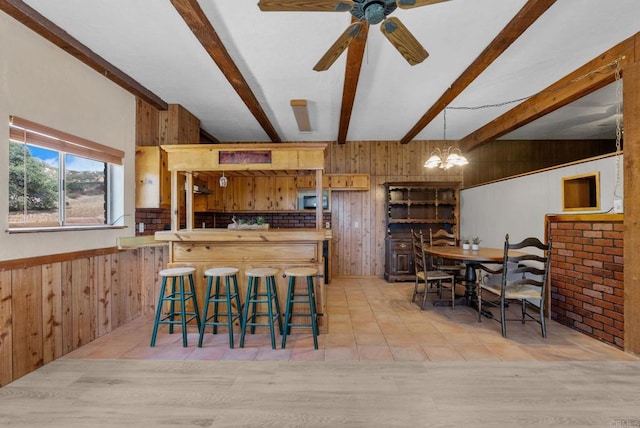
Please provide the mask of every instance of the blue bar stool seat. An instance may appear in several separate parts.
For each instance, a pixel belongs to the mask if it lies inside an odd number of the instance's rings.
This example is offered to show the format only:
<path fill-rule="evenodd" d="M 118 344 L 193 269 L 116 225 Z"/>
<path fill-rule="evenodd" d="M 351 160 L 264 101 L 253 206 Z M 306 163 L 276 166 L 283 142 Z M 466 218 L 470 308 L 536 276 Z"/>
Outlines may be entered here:
<path fill-rule="evenodd" d="M 217 328 L 219 325 L 228 327 L 229 343 L 230 348 L 234 348 L 233 324 L 235 320 L 240 320 L 240 325 L 242 317 L 237 280 L 238 269 L 229 267 L 208 268 L 204 273 L 205 278 L 208 278 L 201 326 L 200 331 L 198 347 L 202 347 L 202 344 L 206 326 L 212 326 L 212 334 L 217 334 Z M 219 303 L 224 303 L 226 307 L 226 312 L 219 311 Z M 209 316 L 208 312 L 210 304 L 213 304 L 213 313 Z M 224 290 L 221 290 L 221 278 L 225 279 Z M 213 280 L 215 277 L 215 288 L 212 295 Z M 225 317 L 225 321 L 219 321 L 219 317 Z M 235 313 L 233 309 L 235 305 Z"/>
<path fill-rule="evenodd" d="M 291 327 L 311 327 L 314 344 L 314 348 L 318 350 L 318 342 L 317 337 L 319 333 L 317 322 L 317 316 L 315 300 L 315 291 L 313 278 L 318 274 L 318 269 L 311 267 L 299 267 L 295 268 L 290 268 L 285 270 L 285 277 L 289 277 L 287 297 L 285 310 L 284 331 L 282 338 L 282 348 L 285 348 L 288 334 L 290 334 Z M 301 277 L 306 278 L 306 286 L 303 290 L 300 286 L 296 289 L 296 277 Z M 309 323 L 294 323 L 292 318 L 309 317 Z M 308 311 L 304 312 L 294 312 L 294 304 L 298 304 L 298 307 L 302 307 Z"/>
<path fill-rule="evenodd" d="M 173 334 L 174 325 L 178 324 L 182 327 L 183 347 L 187 347 L 187 324 L 195 318 L 198 330 L 200 330 L 201 325 L 194 284 L 193 275 L 195 268 L 189 267 L 162 269 L 159 274 L 162 278 L 161 285 L 150 346 L 154 348 L 159 325 L 165 324 L 169 325 L 169 334 Z M 169 311 L 166 315 L 161 316 L 164 302 L 169 302 Z M 171 290 L 167 293 L 167 279 L 171 278 Z M 192 303 L 193 310 L 189 311 L 187 308 L 187 303 L 190 299 Z M 185 285 L 185 278 L 188 278 L 188 289 Z M 176 310 L 176 302 L 180 304 Z M 176 287 L 179 280 L 179 288 Z M 176 320 L 177 315 L 180 319 Z"/>
<path fill-rule="evenodd" d="M 240 348 L 244 347 L 244 342 L 247 325 L 251 327 L 251 334 L 255 334 L 255 326 L 268 326 L 270 331 L 272 349 L 276 349 L 275 340 L 275 323 L 277 322 L 280 335 L 283 330 L 275 277 L 280 270 L 273 268 L 254 268 L 244 271 L 248 279 L 248 284 L 242 319 L 242 324 L 240 342 Z M 265 290 L 260 290 L 260 279 L 265 279 Z M 266 322 L 258 322 L 258 318 L 266 318 Z M 259 310 L 266 305 L 266 312 L 259 312 Z M 260 309 L 257 304 L 261 304 Z"/>

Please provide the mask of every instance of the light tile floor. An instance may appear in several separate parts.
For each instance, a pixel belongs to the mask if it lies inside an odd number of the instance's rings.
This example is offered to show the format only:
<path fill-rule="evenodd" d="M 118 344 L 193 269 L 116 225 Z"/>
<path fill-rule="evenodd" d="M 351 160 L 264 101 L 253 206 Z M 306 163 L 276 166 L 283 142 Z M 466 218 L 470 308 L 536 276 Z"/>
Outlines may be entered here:
<path fill-rule="evenodd" d="M 547 324 L 547 339 L 541 337 L 539 325 L 533 322 L 523 324 L 513 321 L 507 324 L 507 339 L 501 336 L 499 323 L 485 318 L 479 324 L 476 311 L 469 307 L 458 306 L 453 310 L 449 307 L 436 307 L 429 304 L 424 311 L 410 301 L 413 287 L 411 282 L 391 283 L 375 278 L 342 279 L 337 277 L 327 288 L 327 333 L 319 336 L 319 349 L 314 351 L 311 334 L 293 332 L 287 340 L 287 349 L 281 349 L 278 336 L 278 349 L 271 349 L 269 335 L 262 332 L 246 336 L 244 348 L 239 348 L 239 333 L 235 337 L 236 348 L 229 349 L 227 329 L 219 328 L 218 335 L 213 335 L 209 326 L 202 348 L 197 348 L 198 334 L 193 326 L 189 332 L 189 347 L 183 348 L 179 328 L 172 336 L 161 328 L 154 349 L 149 346 L 154 316 L 142 316 L 65 356 L 64 358 L 206 360 L 288 360 L 329 361 L 377 360 L 382 361 L 497 361 L 536 360 L 540 361 L 579 360 L 640 360 L 636 357 L 552 321 Z"/>

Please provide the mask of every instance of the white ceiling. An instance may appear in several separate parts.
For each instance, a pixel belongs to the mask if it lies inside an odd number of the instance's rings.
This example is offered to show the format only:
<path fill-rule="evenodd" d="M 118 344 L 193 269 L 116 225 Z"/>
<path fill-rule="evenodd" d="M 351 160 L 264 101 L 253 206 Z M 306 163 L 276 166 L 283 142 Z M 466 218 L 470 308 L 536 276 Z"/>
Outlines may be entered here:
<path fill-rule="evenodd" d="M 168 0 L 24 0 L 27 4 L 169 104 L 181 104 L 201 120 L 201 127 L 222 142 L 269 141 L 268 136 Z M 314 72 L 313 66 L 350 23 L 351 15 L 347 12 L 260 12 L 256 0 L 199 0 L 200 5 L 254 93 L 282 141 L 331 141 L 337 138 L 346 62 L 346 52 L 326 72 Z M 377 25 L 371 26 L 347 137 L 349 141 L 401 139 L 525 4 L 526 0 L 454 0 L 429 6 L 393 12 L 408 28 L 431 55 L 421 64 L 411 67 L 381 34 Z M 476 107 L 519 99 L 536 93 L 640 30 L 640 0 L 559 0 L 451 103 L 450 107 Z M 614 138 L 611 122 L 615 120 L 615 91 L 611 85 L 598 93 L 512 134 L 516 138 Z M 460 139 L 517 105 L 513 103 L 498 107 L 447 110 L 447 139 Z M 305 99 L 309 102 L 312 133 L 298 132 L 290 105 L 290 99 Z M 442 113 L 414 139 L 441 139 L 443 135 L 443 117 Z M 577 126 L 587 121 L 590 126 Z"/>

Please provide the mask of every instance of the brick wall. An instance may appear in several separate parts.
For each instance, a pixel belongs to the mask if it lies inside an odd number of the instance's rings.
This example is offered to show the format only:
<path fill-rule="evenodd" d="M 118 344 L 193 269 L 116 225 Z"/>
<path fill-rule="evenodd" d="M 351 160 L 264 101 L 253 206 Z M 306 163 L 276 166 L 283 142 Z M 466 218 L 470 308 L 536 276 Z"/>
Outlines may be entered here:
<path fill-rule="evenodd" d="M 551 305 L 550 310 L 552 319 L 616 347 L 624 349 L 624 325 L 623 228 L 622 215 L 586 215 L 549 216 L 548 220 L 553 241 L 551 269 Z"/>
<path fill-rule="evenodd" d="M 245 213 L 236 215 L 236 219 L 241 219 L 246 222 L 259 216 L 263 216 L 265 223 L 269 224 L 271 228 L 315 228 L 315 212 L 266 212 L 264 213 Z M 145 223 L 145 232 L 139 233 L 136 226 L 136 235 L 153 235 L 156 231 L 165 230 L 171 227 L 170 209 L 138 209 L 136 212 L 136 224 Z M 206 228 L 226 228 L 228 224 L 232 222 L 233 213 L 195 213 L 194 218 L 194 227 L 199 228 L 204 224 Z M 331 213 L 323 213 L 323 223 L 331 223 Z M 184 216 L 182 216 L 181 223 L 184 228 Z"/>
<path fill-rule="evenodd" d="M 136 220 L 136 236 L 147 235 L 152 235 L 157 231 L 164 230 L 168 228 L 170 229 L 171 221 L 171 213 L 170 209 L 136 209 L 135 222 Z M 141 223 L 145 223 L 145 229 L 143 233 L 139 232 L 137 226 Z"/>

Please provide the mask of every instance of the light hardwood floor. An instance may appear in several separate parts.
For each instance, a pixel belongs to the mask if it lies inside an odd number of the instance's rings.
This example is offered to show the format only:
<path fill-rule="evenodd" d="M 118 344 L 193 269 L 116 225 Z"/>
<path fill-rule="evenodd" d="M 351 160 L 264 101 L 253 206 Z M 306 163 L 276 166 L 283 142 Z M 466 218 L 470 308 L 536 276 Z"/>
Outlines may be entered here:
<path fill-rule="evenodd" d="M 155 349 L 148 346 L 152 318 L 142 317 L 80 349 L 0 389 L 0 426 L 31 427 L 39 426 L 56 427 L 162 426 L 175 427 L 463 427 L 556 427 L 640 427 L 640 359 L 550 321 L 548 339 L 541 339 L 537 324 L 509 323 L 507 340 L 500 337 L 499 324 L 488 319 L 479 324 L 472 308 L 446 308 L 429 306 L 424 312 L 410 302 L 412 283 L 390 284 L 378 279 L 337 279 L 328 288 L 329 332 L 320 336 L 320 350 L 313 350 L 310 334 L 294 333 L 286 349 L 271 350 L 266 333 L 248 336 L 245 349 L 228 349 L 226 334 L 208 335 L 203 348 L 196 348 L 197 334 L 190 333 L 188 349 L 181 346 L 180 334 L 160 333 Z"/>

